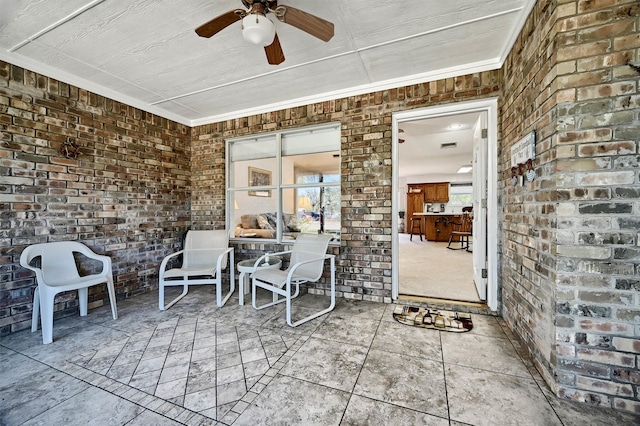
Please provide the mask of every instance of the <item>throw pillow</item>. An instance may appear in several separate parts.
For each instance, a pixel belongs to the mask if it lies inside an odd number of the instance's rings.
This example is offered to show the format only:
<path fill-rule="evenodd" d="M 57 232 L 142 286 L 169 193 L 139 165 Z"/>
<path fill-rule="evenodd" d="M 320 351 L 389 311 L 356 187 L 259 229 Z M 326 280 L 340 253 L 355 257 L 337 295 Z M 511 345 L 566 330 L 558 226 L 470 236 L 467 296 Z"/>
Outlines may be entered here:
<path fill-rule="evenodd" d="M 277 213 L 263 213 L 264 217 L 266 218 L 268 222 L 271 227 L 270 229 L 277 229 Z"/>
<path fill-rule="evenodd" d="M 257 221 L 258 225 L 261 229 L 274 230 L 274 229 L 269 222 L 265 216 L 261 214 L 257 216 Z"/>
<path fill-rule="evenodd" d="M 284 214 L 283 218 L 284 220 L 287 231 L 292 232 L 298 232 L 300 231 L 297 217 L 295 215 L 291 214 Z"/>
<path fill-rule="evenodd" d="M 253 214 L 246 214 L 241 216 L 241 220 L 242 226 L 245 229 L 254 229 L 258 228 L 258 226 L 257 215 Z"/>

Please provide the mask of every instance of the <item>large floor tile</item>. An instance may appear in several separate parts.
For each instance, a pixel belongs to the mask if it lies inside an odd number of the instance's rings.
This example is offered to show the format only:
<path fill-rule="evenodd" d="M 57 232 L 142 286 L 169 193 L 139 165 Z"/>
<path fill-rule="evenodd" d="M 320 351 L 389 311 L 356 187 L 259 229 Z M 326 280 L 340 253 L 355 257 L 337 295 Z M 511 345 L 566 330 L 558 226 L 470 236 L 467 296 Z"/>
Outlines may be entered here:
<path fill-rule="evenodd" d="M 123 425 L 136 418 L 144 409 L 138 405 L 99 389 L 91 388 L 81 394 L 77 394 L 24 423 L 25 426 L 32 425 L 69 425 L 73 424 L 96 425 Z"/>
<path fill-rule="evenodd" d="M 357 318 L 348 316 L 336 315 L 330 315 L 317 329 L 313 334 L 313 337 L 350 344 L 368 347 L 371 345 L 380 321 L 367 318 Z M 349 327 L 344 325 L 349 323 Z"/>
<path fill-rule="evenodd" d="M 442 346 L 443 356 L 445 364 L 455 364 L 524 377 L 530 378 L 531 376 L 509 340 L 505 339 L 465 333 L 442 333 Z"/>
<path fill-rule="evenodd" d="M 233 426 L 276 425 L 287 425 L 322 426 L 339 425 L 349 400 L 350 393 L 307 382 L 295 378 L 278 375 L 273 379 L 246 410 L 237 419 Z"/>
<path fill-rule="evenodd" d="M 148 410 L 145 410 L 128 423 L 127 422 L 127 426 L 151 426 L 149 425 L 158 426 L 177 426 L 185 424 L 168 418 L 161 415 Z"/>
<path fill-rule="evenodd" d="M 382 319 L 386 311 L 386 305 L 378 303 L 364 301 L 344 299 L 338 299 L 335 309 L 327 315 L 330 318 L 336 316 L 342 318 L 351 318 L 357 320 L 366 319 L 378 321 Z"/>
<path fill-rule="evenodd" d="M 319 339 L 311 337 L 302 346 L 280 371 L 281 374 L 293 377 L 310 382 L 349 392 L 353 389 L 366 357 L 367 351 L 364 347 Z"/>
<path fill-rule="evenodd" d="M 434 416 L 372 399 L 361 397 L 357 395 L 352 396 L 340 426 L 373 425 L 412 425 L 435 426 L 449 426 L 448 419 Z"/>
<path fill-rule="evenodd" d="M 444 374 L 442 363 L 427 359 L 376 350 L 371 350 L 367 356 L 361 373 L 354 389 L 354 394 L 385 402 L 441 417 L 447 417 L 448 413 Z"/>
<path fill-rule="evenodd" d="M 480 426 L 505 425 L 537 425 L 544 426 L 563 425 L 536 383 L 533 379 L 455 365 L 446 365 L 447 390 L 451 420 L 457 421 Z"/>
<path fill-rule="evenodd" d="M 3 360 L 0 364 L 0 424 L 7 425 L 18 425 L 42 414 L 68 399 L 84 394 L 90 387 L 85 383 L 23 356 L 17 354 Z"/>
<path fill-rule="evenodd" d="M 442 361 L 442 357 L 440 337 L 440 331 L 410 326 L 395 321 L 389 322 L 381 321 L 375 337 L 370 348 L 417 357 L 426 358 L 438 361 Z"/>
<path fill-rule="evenodd" d="M 506 339 L 507 336 L 499 323 L 497 317 L 489 315 L 471 314 L 473 325 L 473 329 L 467 333 L 470 334 L 474 334 L 486 336 Z"/>

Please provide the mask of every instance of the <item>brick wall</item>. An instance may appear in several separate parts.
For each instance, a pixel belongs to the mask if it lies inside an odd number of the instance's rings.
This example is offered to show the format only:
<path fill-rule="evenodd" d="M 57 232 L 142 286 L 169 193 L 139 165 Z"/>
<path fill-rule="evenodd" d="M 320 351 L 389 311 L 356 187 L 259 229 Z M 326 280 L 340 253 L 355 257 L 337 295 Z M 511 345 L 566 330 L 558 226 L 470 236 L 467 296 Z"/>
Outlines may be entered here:
<path fill-rule="evenodd" d="M 333 252 L 337 255 L 337 290 L 342 297 L 375 301 L 391 301 L 391 258 L 392 196 L 391 127 L 392 113 L 444 103 L 476 99 L 499 95 L 499 71 L 491 71 L 345 98 L 211 124 L 194 128 L 192 136 L 194 212 L 194 224 L 206 222 L 224 208 L 224 139 L 246 135 L 329 122 L 340 122 L 342 126 L 341 151 L 342 222 L 341 247 Z M 238 244 L 237 249 L 241 253 L 256 249 L 253 242 L 248 248 Z M 323 292 L 327 283 L 320 283 L 315 287 L 316 292 Z"/>
<path fill-rule="evenodd" d="M 0 62 L 0 305 L 0 336 L 29 327 L 35 281 L 31 273 L 19 266 L 19 257 L 24 247 L 34 243 L 70 240 L 81 241 L 97 252 L 112 257 L 118 299 L 157 288 L 157 269 L 162 257 L 176 249 L 186 228 L 190 225 L 190 128 L 6 63 Z M 56 298 L 56 317 L 77 314 L 76 291 Z M 90 309 L 108 302 L 105 286 L 96 286 L 89 290 Z M 77 144 L 82 152 L 77 159 L 67 159 L 58 150 L 65 142 Z"/>
<path fill-rule="evenodd" d="M 639 241 L 640 185 L 638 179 L 640 112 L 639 75 L 625 63 L 640 59 L 640 2 L 627 0 L 539 1 L 504 67 L 504 101 L 502 105 L 503 151 L 500 159 L 506 176 L 502 181 L 504 200 L 503 295 L 504 315 L 511 328 L 524 340 L 544 377 L 560 396 L 619 409 L 640 413 L 638 361 L 640 354 L 640 256 Z M 533 183 L 512 187 L 509 182 L 509 147 L 533 128 L 537 131 L 536 162 L 537 177 Z"/>

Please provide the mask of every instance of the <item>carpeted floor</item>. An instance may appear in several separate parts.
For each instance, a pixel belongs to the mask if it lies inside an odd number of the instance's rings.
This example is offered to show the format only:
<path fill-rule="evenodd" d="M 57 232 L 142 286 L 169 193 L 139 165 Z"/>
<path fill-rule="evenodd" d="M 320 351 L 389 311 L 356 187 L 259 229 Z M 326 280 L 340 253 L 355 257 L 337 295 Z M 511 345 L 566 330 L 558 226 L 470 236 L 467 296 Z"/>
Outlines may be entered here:
<path fill-rule="evenodd" d="M 473 279 L 473 254 L 464 250 L 447 250 L 447 243 L 420 241 L 419 237 L 414 236 L 413 241 L 409 240 L 409 234 L 399 234 L 399 294 L 473 302 L 480 302 Z"/>

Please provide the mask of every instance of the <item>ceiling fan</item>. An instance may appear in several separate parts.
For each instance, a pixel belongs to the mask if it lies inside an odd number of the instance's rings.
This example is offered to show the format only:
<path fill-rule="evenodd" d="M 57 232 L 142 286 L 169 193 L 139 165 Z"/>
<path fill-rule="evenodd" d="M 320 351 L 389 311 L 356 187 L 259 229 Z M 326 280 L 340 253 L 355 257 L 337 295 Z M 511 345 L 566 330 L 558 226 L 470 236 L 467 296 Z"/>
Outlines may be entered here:
<path fill-rule="evenodd" d="M 263 45 L 269 64 L 276 65 L 282 63 L 285 59 L 273 22 L 265 16 L 272 12 L 279 21 L 293 26 L 305 32 L 326 42 L 334 36 L 334 24 L 309 13 L 290 6 L 282 5 L 278 6 L 277 0 L 241 0 L 247 10 L 239 9 L 232 10 L 222 14 L 200 26 L 195 31 L 199 36 L 209 38 L 236 21 L 242 21 L 243 37 L 252 43 Z"/>

